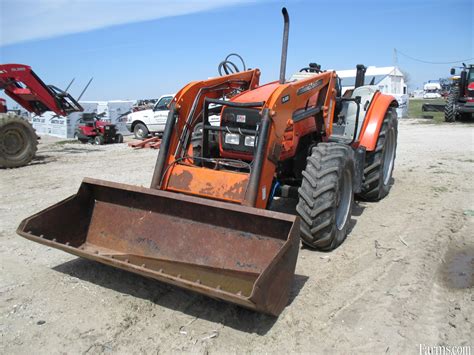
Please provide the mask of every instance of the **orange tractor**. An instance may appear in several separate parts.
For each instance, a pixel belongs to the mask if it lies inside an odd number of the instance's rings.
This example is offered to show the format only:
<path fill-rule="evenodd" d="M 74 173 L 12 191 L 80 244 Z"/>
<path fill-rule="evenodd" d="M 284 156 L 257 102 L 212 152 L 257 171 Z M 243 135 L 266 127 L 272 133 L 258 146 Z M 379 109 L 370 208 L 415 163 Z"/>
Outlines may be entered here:
<path fill-rule="evenodd" d="M 150 188 L 143 188 L 85 178 L 77 194 L 23 221 L 17 232 L 24 237 L 81 256 L 263 312 L 278 315 L 287 304 L 301 237 L 303 243 L 311 248 L 328 251 L 340 245 L 346 238 L 355 195 L 374 201 L 383 198 L 389 192 L 397 142 L 396 99 L 378 92 L 376 87 L 363 85 L 365 68 L 359 65 L 355 89 L 341 95 L 340 81 L 335 71 L 323 71 L 315 64 L 295 76 L 295 80 L 286 80 L 285 73 L 289 24 L 288 12 L 282 9 L 285 21 L 280 80 L 263 85 L 259 84 L 260 71 L 256 69 L 237 72 L 228 64 L 228 75 L 190 83 L 180 90 L 173 99 Z M 299 198 L 295 214 L 286 214 L 267 210 L 276 195 Z M 208 118 L 220 114 L 220 125 L 211 125 Z"/>

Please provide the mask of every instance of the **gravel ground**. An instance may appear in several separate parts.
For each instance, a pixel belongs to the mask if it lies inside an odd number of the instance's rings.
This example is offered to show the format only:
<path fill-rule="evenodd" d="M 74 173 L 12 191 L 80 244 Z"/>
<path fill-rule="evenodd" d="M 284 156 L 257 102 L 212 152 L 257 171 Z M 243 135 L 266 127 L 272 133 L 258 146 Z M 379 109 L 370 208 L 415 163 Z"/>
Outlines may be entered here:
<path fill-rule="evenodd" d="M 411 120 L 400 122 L 399 144 L 393 187 L 389 196 L 379 203 L 360 203 L 356 205 L 352 232 L 341 247 L 329 254 L 300 249 L 290 304 L 277 319 L 242 309 L 58 251 L 16 236 L 15 230 L 22 219 L 74 193 L 85 176 L 138 185 L 149 186 L 157 153 L 154 149 L 133 150 L 124 144 L 101 146 L 55 143 L 54 139 L 42 138 L 36 160 L 30 166 L 12 170 L 0 170 L 0 327 L 0 354 L 24 353 L 162 353 L 183 351 L 196 353 L 289 352 L 309 352 L 418 353 L 421 345 L 473 346 L 474 284 L 474 197 L 472 179 L 474 171 L 474 124 L 433 125 Z"/>

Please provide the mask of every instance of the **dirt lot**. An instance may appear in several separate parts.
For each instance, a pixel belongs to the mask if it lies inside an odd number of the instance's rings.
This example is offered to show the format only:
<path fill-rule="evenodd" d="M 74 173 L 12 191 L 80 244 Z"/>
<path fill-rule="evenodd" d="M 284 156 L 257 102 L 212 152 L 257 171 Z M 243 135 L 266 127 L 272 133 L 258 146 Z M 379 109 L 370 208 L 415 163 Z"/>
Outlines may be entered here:
<path fill-rule="evenodd" d="M 418 353 L 420 345 L 474 345 L 474 238 L 474 188 L 472 182 L 474 170 L 474 124 L 437 125 L 422 124 L 412 120 L 400 122 L 399 143 L 394 186 L 389 196 L 379 203 L 358 203 L 355 209 L 354 228 L 345 243 L 334 252 L 324 254 L 301 248 L 290 303 L 278 319 L 255 313 L 89 261 L 22 239 L 14 233 L 22 219 L 74 193 L 85 176 L 145 186 L 150 182 L 157 151 L 149 150 L 134 151 L 124 144 L 97 147 L 74 144 L 57 145 L 50 139 L 41 141 L 38 156 L 31 166 L 13 170 L 0 170 L 0 268 L 0 353 L 157 353 L 182 351 L 202 353 L 245 352 L 337 352 Z"/>

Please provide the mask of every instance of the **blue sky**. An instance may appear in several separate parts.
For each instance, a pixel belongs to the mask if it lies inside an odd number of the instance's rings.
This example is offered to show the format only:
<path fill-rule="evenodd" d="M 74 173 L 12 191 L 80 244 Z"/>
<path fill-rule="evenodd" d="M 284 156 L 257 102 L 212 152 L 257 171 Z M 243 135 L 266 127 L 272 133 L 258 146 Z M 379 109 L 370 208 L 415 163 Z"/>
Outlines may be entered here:
<path fill-rule="evenodd" d="M 87 0 L 78 1 L 56 0 L 0 0 L 0 62 L 29 64 L 48 83 L 64 88 L 74 76 L 76 81 L 70 91 L 77 96 L 92 75 L 94 79 L 83 100 L 131 99 L 156 97 L 162 94 L 175 92 L 188 82 L 216 75 L 218 63 L 230 52 L 241 53 L 249 66 L 262 69 L 262 83 L 278 79 L 282 30 L 281 7 L 286 6 L 290 14 L 290 38 L 287 74 L 291 74 L 311 62 L 321 63 L 324 69 L 350 69 L 359 63 L 378 66 L 393 65 L 393 48 L 420 59 L 442 62 L 474 57 L 474 5 L 472 0 L 407 0 L 393 1 L 383 0 L 337 1 L 223 1 L 215 0 L 161 1 L 141 0 L 137 1 Z M 398 65 L 409 74 L 411 89 L 422 86 L 423 82 L 448 75 L 451 64 L 433 65 L 416 62 L 398 54 Z"/>

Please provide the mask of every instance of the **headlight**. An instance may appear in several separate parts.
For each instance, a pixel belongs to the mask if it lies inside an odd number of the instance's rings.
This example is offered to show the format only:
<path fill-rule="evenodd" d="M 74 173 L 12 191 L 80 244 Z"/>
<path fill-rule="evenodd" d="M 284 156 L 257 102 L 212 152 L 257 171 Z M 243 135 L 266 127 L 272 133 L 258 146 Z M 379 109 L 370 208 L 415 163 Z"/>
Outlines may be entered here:
<path fill-rule="evenodd" d="M 220 122 L 220 115 L 210 115 L 209 117 L 209 121 L 210 125 L 215 126 L 219 126 Z"/>
<path fill-rule="evenodd" d="M 255 136 L 245 136 L 245 138 L 244 142 L 245 146 L 254 147 L 255 145 Z"/>
<path fill-rule="evenodd" d="M 238 134 L 232 134 L 228 133 L 226 134 L 225 135 L 225 142 L 226 144 L 239 145 L 240 143 L 240 135 Z"/>

